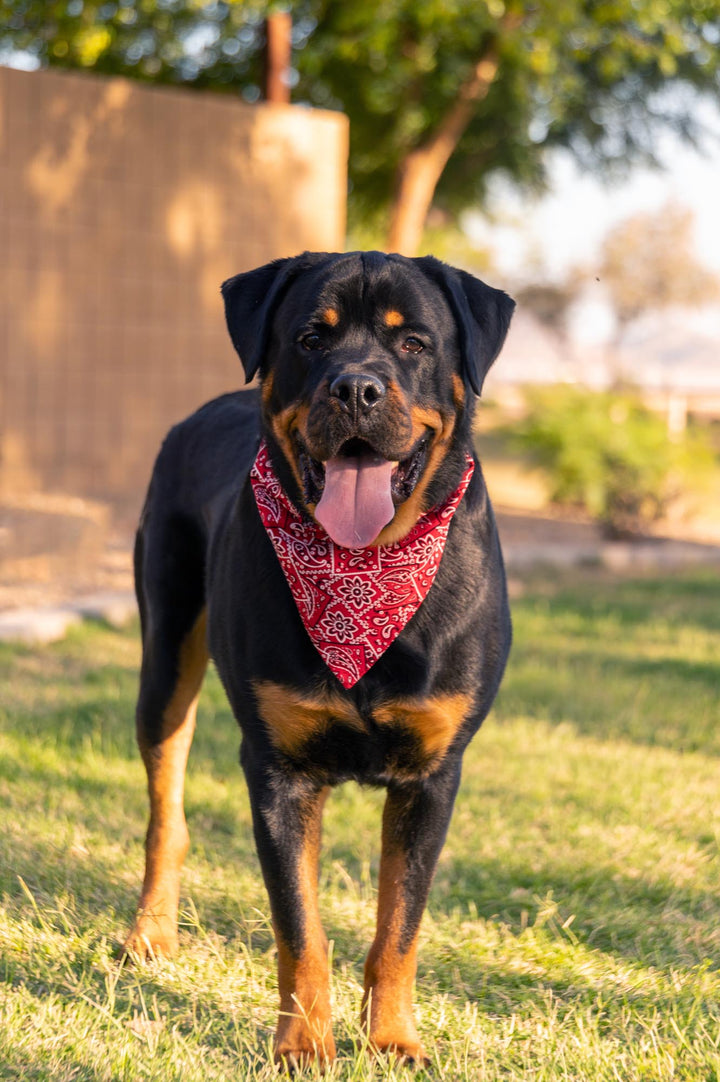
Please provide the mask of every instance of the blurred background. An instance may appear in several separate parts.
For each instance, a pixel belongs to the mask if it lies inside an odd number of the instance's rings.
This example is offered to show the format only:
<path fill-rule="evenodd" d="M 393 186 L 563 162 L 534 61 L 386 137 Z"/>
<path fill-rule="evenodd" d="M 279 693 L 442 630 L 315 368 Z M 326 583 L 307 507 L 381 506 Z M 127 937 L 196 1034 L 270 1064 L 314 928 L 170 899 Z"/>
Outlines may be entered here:
<path fill-rule="evenodd" d="M 242 375 L 225 330 L 218 285 L 231 274 L 298 251 L 374 247 L 416 255 L 431 252 L 510 291 L 520 302 L 507 345 L 487 383 L 476 436 L 511 563 L 712 557 L 720 543 L 720 47 L 720 2 L 708 0 L 628 0 L 519 4 L 496 0 L 369 0 L 362 5 L 320 0 L 278 6 L 229 0 L 69 0 L 63 3 L 0 0 L 0 608 L 49 603 L 77 591 L 129 589 L 129 544 L 155 453 L 168 426 L 214 395 L 241 386 Z"/>

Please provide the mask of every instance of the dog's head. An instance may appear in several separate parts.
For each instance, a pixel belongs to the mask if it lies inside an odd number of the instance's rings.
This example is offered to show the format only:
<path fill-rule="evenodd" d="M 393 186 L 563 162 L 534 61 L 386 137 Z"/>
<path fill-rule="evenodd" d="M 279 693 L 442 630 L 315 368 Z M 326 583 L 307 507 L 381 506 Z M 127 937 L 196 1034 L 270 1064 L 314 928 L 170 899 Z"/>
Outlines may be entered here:
<path fill-rule="evenodd" d="M 473 410 L 485 376 L 505 338 L 515 303 L 504 293 L 431 257 L 413 259 L 374 252 L 340 254 L 310 253 L 278 261 L 227 280 L 222 288 L 229 331 L 249 381 L 258 371 L 262 379 L 263 428 L 278 475 L 295 503 L 316 518 L 339 545 L 352 548 L 391 543 L 406 535 L 421 515 L 455 489 L 463 472 Z"/>

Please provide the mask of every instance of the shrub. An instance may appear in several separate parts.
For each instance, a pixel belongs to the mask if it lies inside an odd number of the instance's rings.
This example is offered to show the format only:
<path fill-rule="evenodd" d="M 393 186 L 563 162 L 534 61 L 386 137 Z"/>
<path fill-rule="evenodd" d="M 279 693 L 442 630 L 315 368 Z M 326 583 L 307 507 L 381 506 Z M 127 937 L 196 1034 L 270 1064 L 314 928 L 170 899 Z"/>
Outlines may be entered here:
<path fill-rule="evenodd" d="M 560 385 L 528 392 L 529 413 L 515 430 L 513 439 L 547 472 L 553 501 L 583 508 L 602 523 L 608 536 L 625 537 L 640 534 L 665 513 L 672 502 L 687 488 L 703 482 L 712 467 L 713 453 L 706 433 L 689 428 L 679 439 L 670 439 L 664 417 L 648 410 L 631 394 L 601 393 Z"/>

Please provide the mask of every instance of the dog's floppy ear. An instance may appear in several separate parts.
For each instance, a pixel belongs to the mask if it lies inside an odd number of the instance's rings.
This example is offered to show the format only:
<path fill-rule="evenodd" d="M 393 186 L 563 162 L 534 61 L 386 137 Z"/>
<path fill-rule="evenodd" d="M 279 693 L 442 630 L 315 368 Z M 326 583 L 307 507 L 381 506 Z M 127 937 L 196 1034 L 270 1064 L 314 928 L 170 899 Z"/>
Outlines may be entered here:
<path fill-rule="evenodd" d="M 445 294 L 458 324 L 463 368 L 466 378 L 476 395 L 480 395 L 485 376 L 499 353 L 505 340 L 516 303 L 504 292 L 489 286 L 468 273 L 445 264 L 430 255 L 413 260 L 428 277 L 438 284 Z"/>
<path fill-rule="evenodd" d="M 267 348 L 273 315 L 288 285 L 302 271 L 329 257 L 327 253 L 305 253 L 296 257 L 279 259 L 251 271 L 241 273 L 225 281 L 221 287 L 228 330 L 233 344 L 242 362 L 247 382 L 251 380 L 261 366 Z"/>

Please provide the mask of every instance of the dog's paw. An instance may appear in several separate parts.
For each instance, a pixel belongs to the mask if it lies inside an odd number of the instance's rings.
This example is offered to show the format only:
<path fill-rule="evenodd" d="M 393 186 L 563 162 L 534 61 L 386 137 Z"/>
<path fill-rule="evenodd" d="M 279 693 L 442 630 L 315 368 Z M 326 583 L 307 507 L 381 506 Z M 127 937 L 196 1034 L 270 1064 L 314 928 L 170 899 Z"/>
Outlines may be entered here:
<path fill-rule="evenodd" d="M 274 1058 L 276 1063 L 290 1073 L 317 1062 L 322 1066 L 328 1066 L 336 1057 L 336 1048 L 329 1022 L 322 1024 L 315 1018 L 310 1025 L 308 1020 L 299 1016 L 284 1016 L 279 1019 L 275 1040 Z"/>
<path fill-rule="evenodd" d="M 120 959 L 132 961 L 152 961 L 170 958 L 176 954 L 178 949 L 178 935 L 176 923 L 167 918 L 157 917 L 141 912 L 120 950 Z"/>
<path fill-rule="evenodd" d="M 430 1061 L 425 1052 L 419 1037 L 414 1027 L 404 1027 L 399 1031 L 394 1033 L 387 1030 L 370 1035 L 369 1046 L 371 1053 L 376 1056 L 391 1057 L 401 1065 L 419 1068 L 426 1068 L 430 1066 Z"/>
<path fill-rule="evenodd" d="M 395 1060 L 398 1065 L 421 1069 L 430 1068 L 431 1062 L 424 1050 L 422 1044 L 418 1043 L 393 1042 L 389 1044 L 380 1046 L 373 1042 L 370 1047 L 376 1056 L 390 1057 Z"/>

